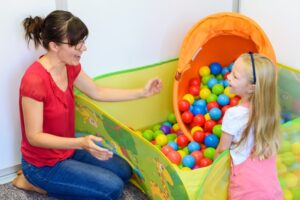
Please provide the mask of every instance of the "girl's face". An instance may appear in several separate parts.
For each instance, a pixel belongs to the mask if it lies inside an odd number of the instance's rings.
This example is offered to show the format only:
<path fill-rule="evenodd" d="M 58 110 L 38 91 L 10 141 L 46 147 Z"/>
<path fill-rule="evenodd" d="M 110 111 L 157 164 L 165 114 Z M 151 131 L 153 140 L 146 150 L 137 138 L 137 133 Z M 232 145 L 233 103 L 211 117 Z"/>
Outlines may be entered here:
<path fill-rule="evenodd" d="M 80 41 L 77 45 L 74 46 L 70 46 L 67 42 L 59 44 L 59 49 L 57 52 L 57 54 L 59 58 L 64 64 L 73 65 L 75 66 L 79 64 L 80 62 L 81 56 L 83 52 L 87 50 L 86 46 L 84 41 Z"/>
<path fill-rule="evenodd" d="M 250 93 L 249 93 L 251 86 L 251 82 L 250 84 L 249 79 L 246 71 L 244 65 L 245 67 L 245 64 L 243 60 L 239 58 L 240 59 L 237 59 L 233 66 L 232 71 L 228 76 L 229 86 L 230 92 L 234 94 L 239 95 L 242 99 L 248 97 Z"/>

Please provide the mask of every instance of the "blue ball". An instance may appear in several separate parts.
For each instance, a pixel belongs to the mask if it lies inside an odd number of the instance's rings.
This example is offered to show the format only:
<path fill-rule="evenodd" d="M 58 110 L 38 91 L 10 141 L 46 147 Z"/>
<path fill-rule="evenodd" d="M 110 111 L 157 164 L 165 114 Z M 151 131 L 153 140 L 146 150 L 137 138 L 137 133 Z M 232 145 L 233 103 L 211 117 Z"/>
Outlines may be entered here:
<path fill-rule="evenodd" d="M 228 96 L 224 94 L 220 94 L 217 99 L 217 101 L 219 104 L 219 105 L 223 106 L 228 105 L 230 100 Z"/>
<path fill-rule="evenodd" d="M 194 151 L 199 150 L 201 149 L 200 144 L 194 141 L 193 141 L 188 144 L 188 149 L 190 153 Z"/>
<path fill-rule="evenodd" d="M 229 72 L 230 72 L 229 68 L 228 67 L 224 67 L 221 72 L 223 76 L 224 75 Z"/>
<path fill-rule="evenodd" d="M 228 67 L 228 68 L 231 73 L 232 70 L 232 66 L 233 68 L 234 63 L 231 63 Z"/>
<path fill-rule="evenodd" d="M 194 116 L 200 114 L 205 115 L 206 113 L 206 108 L 204 107 L 197 106 L 193 106 L 193 109 L 190 111 L 192 112 Z"/>
<path fill-rule="evenodd" d="M 167 121 L 162 124 L 171 128 L 172 127 L 172 123 Z"/>
<path fill-rule="evenodd" d="M 217 120 L 221 118 L 222 114 L 221 110 L 218 108 L 215 107 L 213 108 L 209 111 L 210 116 L 213 120 Z"/>
<path fill-rule="evenodd" d="M 176 151 L 178 150 L 178 144 L 176 142 L 172 141 L 170 141 L 167 145 L 171 147 Z"/>
<path fill-rule="evenodd" d="M 224 88 L 228 87 L 229 83 L 228 79 L 227 79 L 223 81 L 223 84 Z"/>
<path fill-rule="evenodd" d="M 210 68 L 211 74 L 212 74 L 216 75 L 221 73 L 222 69 L 222 67 L 219 63 L 215 62 L 213 63 L 211 63 L 209 67 Z"/>
<path fill-rule="evenodd" d="M 189 155 L 188 155 L 184 156 L 184 157 L 182 161 L 183 166 L 190 167 L 188 168 L 193 168 L 195 164 L 195 160 L 193 156 Z"/>
<path fill-rule="evenodd" d="M 193 103 L 194 106 L 205 107 L 207 106 L 207 104 L 205 100 L 201 99 L 197 100 Z"/>
<path fill-rule="evenodd" d="M 210 78 L 207 84 L 207 86 L 211 89 L 214 85 L 218 83 L 218 80 L 215 78 Z"/>
<path fill-rule="evenodd" d="M 212 134 L 210 134 L 206 136 L 204 140 L 204 143 L 206 147 L 211 147 L 215 148 L 217 147 L 219 143 L 219 139 L 216 135 Z"/>

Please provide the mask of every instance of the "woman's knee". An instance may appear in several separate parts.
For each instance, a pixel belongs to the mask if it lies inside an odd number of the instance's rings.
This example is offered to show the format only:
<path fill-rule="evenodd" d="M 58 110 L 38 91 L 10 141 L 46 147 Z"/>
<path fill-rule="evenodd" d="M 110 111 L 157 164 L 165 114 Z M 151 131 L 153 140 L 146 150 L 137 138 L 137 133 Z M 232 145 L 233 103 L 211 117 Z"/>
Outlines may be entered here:
<path fill-rule="evenodd" d="M 107 188 L 108 192 L 107 190 L 107 195 L 106 199 L 109 199 L 114 200 L 119 199 L 122 195 L 124 187 L 124 182 L 120 179 L 116 180 L 115 180 L 109 184 Z"/>
<path fill-rule="evenodd" d="M 127 183 L 130 179 L 132 175 L 132 170 L 130 166 L 131 165 L 126 164 L 128 165 L 124 165 L 120 171 L 119 174 L 120 178 L 125 182 L 123 183 Z"/>

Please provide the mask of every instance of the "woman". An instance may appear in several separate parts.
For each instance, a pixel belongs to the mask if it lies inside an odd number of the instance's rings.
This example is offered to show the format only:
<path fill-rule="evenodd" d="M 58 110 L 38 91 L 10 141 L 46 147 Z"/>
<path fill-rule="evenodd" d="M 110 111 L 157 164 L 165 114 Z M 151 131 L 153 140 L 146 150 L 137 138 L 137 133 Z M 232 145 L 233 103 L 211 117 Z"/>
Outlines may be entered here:
<path fill-rule="evenodd" d="M 27 69 L 21 81 L 19 102 L 22 133 L 22 142 L 21 146 L 22 156 L 22 173 L 14 181 L 15 186 L 23 189 L 36 191 L 42 193 L 47 193 L 51 196 L 64 199 L 118 199 L 121 195 L 124 184 L 131 178 L 131 168 L 123 159 L 106 149 L 100 147 L 94 142 L 102 142 L 101 138 L 91 135 L 78 138 L 74 138 L 74 99 L 73 90 L 74 86 L 91 98 L 101 101 L 120 101 L 129 100 L 151 96 L 160 92 L 162 85 L 161 81 L 156 78 L 149 81 L 144 88 L 126 90 L 105 88 L 96 85 L 81 68 L 80 61 L 82 53 L 86 51 L 85 40 L 88 35 L 88 29 L 84 23 L 70 12 L 57 10 L 52 12 L 44 19 L 40 17 L 29 17 L 24 20 L 25 37 L 28 41 L 33 40 L 36 46 L 42 46 L 48 51 Z"/>

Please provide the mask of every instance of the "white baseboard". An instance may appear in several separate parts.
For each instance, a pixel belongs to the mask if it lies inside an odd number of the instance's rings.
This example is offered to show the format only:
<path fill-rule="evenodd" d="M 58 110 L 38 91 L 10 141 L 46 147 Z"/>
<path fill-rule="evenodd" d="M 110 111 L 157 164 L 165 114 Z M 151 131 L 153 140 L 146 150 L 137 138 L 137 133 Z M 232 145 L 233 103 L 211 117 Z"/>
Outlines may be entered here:
<path fill-rule="evenodd" d="M 16 176 L 16 172 L 21 169 L 21 165 L 19 164 L 20 165 L 16 165 L 8 168 L 2 169 L 0 171 L 0 184 L 4 184 L 12 181 Z"/>

